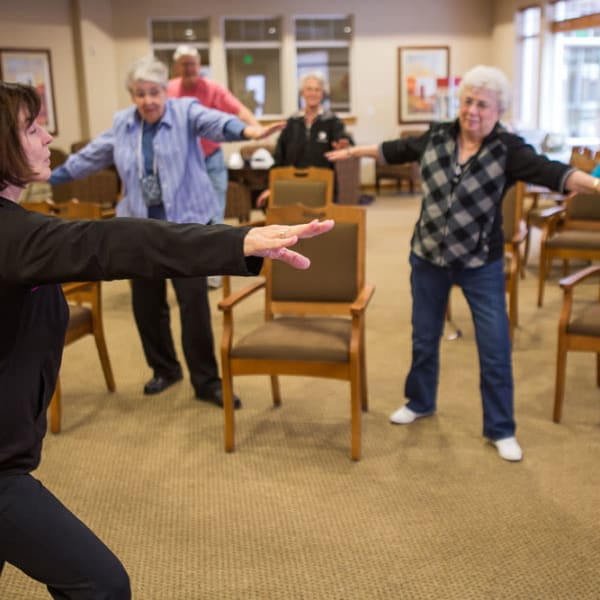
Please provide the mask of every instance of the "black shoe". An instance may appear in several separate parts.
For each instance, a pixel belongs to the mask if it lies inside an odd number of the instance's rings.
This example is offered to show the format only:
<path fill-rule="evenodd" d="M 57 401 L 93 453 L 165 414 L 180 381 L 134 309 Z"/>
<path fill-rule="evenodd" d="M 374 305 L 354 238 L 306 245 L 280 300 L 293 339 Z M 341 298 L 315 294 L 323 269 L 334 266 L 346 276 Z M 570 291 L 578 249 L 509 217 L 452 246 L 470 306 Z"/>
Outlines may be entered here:
<path fill-rule="evenodd" d="M 202 391 L 196 393 L 196 399 L 207 402 L 212 403 L 220 407 L 223 407 L 223 397 L 222 390 L 221 386 L 215 387 Z M 233 399 L 234 409 L 237 410 L 241 408 L 242 404 L 240 398 L 234 394 Z"/>
<path fill-rule="evenodd" d="M 143 390 L 145 395 L 152 395 L 160 393 L 170 386 L 183 379 L 182 373 L 174 377 L 168 378 L 161 376 L 155 376 L 146 383 Z"/>

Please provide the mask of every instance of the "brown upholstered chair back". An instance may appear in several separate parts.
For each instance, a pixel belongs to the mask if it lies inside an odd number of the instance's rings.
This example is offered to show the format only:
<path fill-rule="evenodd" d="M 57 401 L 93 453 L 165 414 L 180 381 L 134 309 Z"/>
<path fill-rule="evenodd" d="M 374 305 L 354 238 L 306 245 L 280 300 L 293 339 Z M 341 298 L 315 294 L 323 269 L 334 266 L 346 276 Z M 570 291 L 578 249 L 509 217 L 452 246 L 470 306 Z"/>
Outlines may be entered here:
<path fill-rule="evenodd" d="M 578 193 L 569 197 L 566 202 L 566 208 L 567 212 L 566 216 L 568 220 L 589 221 L 600 221 L 600 204 L 598 201 L 596 194 L 586 194 Z"/>
<path fill-rule="evenodd" d="M 269 207 L 284 206 L 294 204 L 315 207 L 333 204 L 334 174 L 333 170 L 321 167 L 309 167 L 305 169 L 298 169 L 292 166 L 275 167 L 270 170 L 269 177 L 269 186 L 270 190 Z"/>
<path fill-rule="evenodd" d="M 357 279 L 358 227 L 357 223 L 339 223 L 326 235 L 299 241 L 294 249 L 311 258 L 311 266 L 308 270 L 300 271 L 278 261 L 272 265 L 272 300 L 277 301 L 320 302 L 351 302 L 356 298 L 358 290 Z"/>

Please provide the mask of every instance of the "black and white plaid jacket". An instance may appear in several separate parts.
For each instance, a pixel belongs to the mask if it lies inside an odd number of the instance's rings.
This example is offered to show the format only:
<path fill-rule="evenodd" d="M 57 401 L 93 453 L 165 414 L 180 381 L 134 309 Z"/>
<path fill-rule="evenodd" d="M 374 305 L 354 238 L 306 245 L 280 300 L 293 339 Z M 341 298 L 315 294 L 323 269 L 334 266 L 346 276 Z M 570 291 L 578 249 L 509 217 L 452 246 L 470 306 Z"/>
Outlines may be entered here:
<path fill-rule="evenodd" d="M 401 139 L 383 143 L 380 152 L 382 159 L 391 164 L 417 160 L 420 164 L 423 198 L 420 216 L 416 224 L 411 243 L 412 252 L 421 258 L 442 267 L 463 268 L 475 268 L 501 258 L 503 245 L 501 201 L 507 189 L 519 179 L 563 192 L 571 167 L 539 155 L 520 137 L 508 132 L 499 123 L 483 141 L 479 150 L 462 169 L 457 169 L 456 141 L 459 130 L 458 121 L 434 124 L 423 136 Z"/>

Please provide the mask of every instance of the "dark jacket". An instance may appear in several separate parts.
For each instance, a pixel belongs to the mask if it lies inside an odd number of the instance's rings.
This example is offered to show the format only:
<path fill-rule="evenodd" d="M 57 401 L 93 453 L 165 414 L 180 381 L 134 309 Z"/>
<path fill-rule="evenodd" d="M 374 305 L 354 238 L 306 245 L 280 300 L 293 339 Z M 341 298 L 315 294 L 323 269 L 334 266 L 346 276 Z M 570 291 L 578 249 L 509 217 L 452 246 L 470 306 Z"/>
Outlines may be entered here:
<path fill-rule="evenodd" d="M 35 469 L 40 461 L 42 440 L 46 431 L 46 411 L 54 390 L 60 365 L 68 316 L 68 310 L 59 282 L 129 278 L 157 278 L 195 276 L 223 273 L 240 275 L 257 274 L 263 260 L 243 257 L 243 240 L 248 228 L 167 223 L 155 220 L 122 218 L 99 221 L 67 221 L 27 211 L 13 202 L 0 197 L 0 474 L 27 473 Z"/>
<path fill-rule="evenodd" d="M 477 267 L 503 257 L 502 211 L 501 207 L 502 199 L 508 188 L 520 180 L 563 192 L 566 180 L 573 169 L 568 165 L 550 160 L 539 154 L 520 137 L 507 131 L 498 124 L 482 142 L 480 149 L 467 163 L 457 170 L 456 142 L 459 131 L 458 121 L 434 124 L 424 135 L 383 142 L 380 155 L 390 164 L 417 161 L 420 165 L 423 199 L 420 217 L 416 224 L 411 244 L 412 251 L 419 257 L 443 267 Z"/>
<path fill-rule="evenodd" d="M 311 166 L 330 168 L 334 169 L 334 164 L 327 160 L 323 154 L 333 149 L 332 142 L 345 138 L 353 144 L 351 137 L 346 133 L 344 122 L 331 112 L 327 111 L 317 116 L 309 129 L 306 128 L 303 114 L 295 115 L 289 118 L 278 139 L 274 153 L 274 166 L 294 166 L 298 168 L 305 168 Z"/>

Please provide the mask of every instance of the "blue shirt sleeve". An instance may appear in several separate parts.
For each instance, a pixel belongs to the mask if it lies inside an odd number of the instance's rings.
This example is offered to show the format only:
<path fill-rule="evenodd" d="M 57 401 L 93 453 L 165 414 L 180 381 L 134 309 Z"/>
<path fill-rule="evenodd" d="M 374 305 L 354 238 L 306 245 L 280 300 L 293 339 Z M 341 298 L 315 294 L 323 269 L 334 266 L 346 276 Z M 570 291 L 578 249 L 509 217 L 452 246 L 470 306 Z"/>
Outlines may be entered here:
<path fill-rule="evenodd" d="M 242 121 L 236 118 L 232 118 L 226 122 L 223 131 L 226 141 L 234 141 L 241 140 L 245 139 L 243 135 L 243 131 L 248 125 Z"/>
<path fill-rule="evenodd" d="M 600 164 L 598 164 L 591 173 L 592 176 L 596 177 L 600 177 Z"/>
<path fill-rule="evenodd" d="M 52 185 L 55 185 L 74 180 L 64 165 L 61 165 L 52 171 L 48 183 Z"/>

